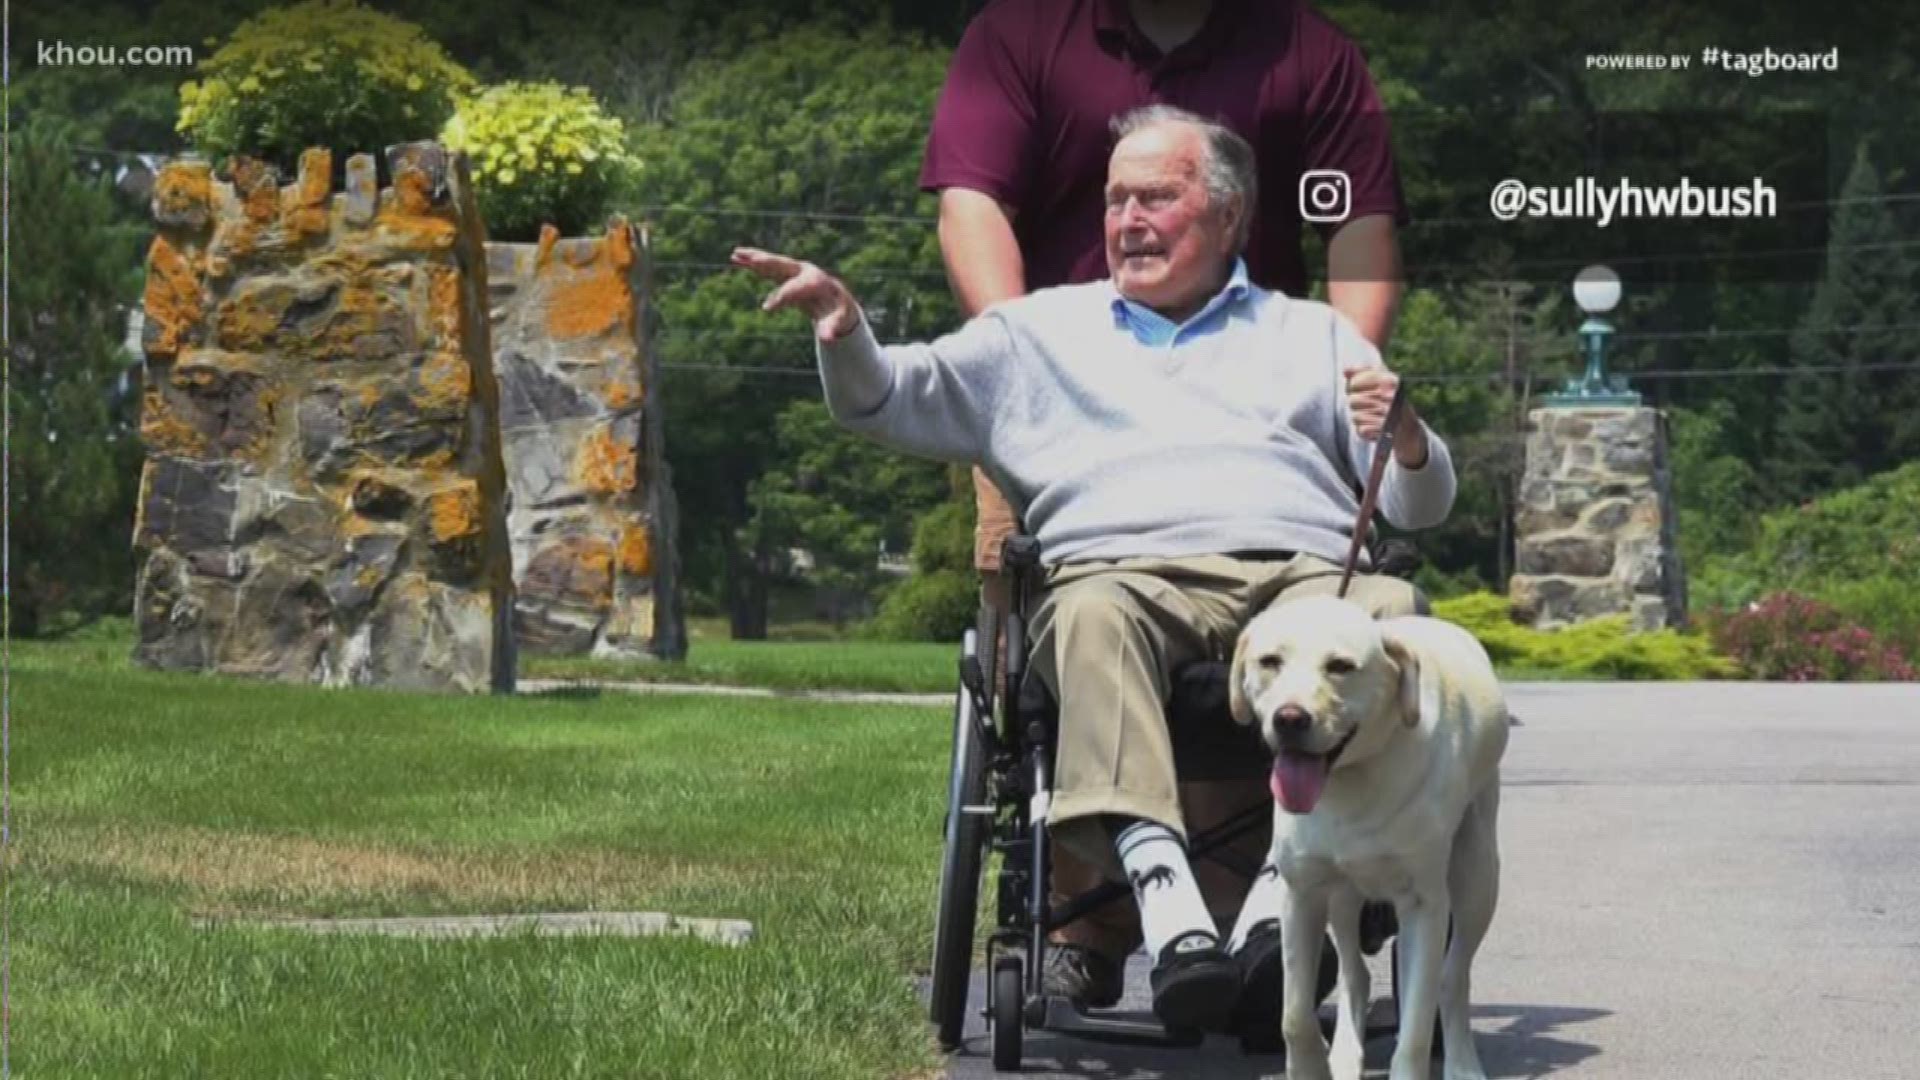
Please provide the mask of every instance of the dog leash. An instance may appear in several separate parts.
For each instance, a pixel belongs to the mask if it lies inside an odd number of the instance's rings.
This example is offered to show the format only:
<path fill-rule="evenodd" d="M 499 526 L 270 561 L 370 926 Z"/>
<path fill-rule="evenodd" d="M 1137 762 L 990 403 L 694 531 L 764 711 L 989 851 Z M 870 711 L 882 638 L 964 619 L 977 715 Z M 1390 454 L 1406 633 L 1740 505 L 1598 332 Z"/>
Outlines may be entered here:
<path fill-rule="evenodd" d="M 1349 550 L 1342 573 L 1338 594 L 1339 598 L 1345 599 L 1376 507 L 1387 464 L 1391 458 L 1396 430 L 1405 410 L 1407 382 L 1402 378 L 1397 384 L 1371 464 Z"/>

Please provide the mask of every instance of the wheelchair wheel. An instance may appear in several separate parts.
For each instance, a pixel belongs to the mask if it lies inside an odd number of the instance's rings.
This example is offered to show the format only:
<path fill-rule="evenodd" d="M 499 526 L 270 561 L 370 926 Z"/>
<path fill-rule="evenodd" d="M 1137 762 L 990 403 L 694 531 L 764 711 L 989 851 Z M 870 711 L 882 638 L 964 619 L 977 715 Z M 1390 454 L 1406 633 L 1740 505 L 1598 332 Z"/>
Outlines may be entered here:
<path fill-rule="evenodd" d="M 985 756 L 978 737 L 973 696 L 963 687 L 956 696 L 953 752 L 942 864 L 937 898 L 935 938 L 931 975 L 930 1020 L 936 1025 L 939 1044 L 945 1051 L 959 1047 L 964 1029 L 981 870 L 990 819 L 965 809 L 981 805 L 986 795 Z"/>
<path fill-rule="evenodd" d="M 1024 994 L 1022 963 L 1018 956 L 1004 956 L 997 960 L 992 973 L 991 1060 L 996 1071 L 1011 1072 L 1019 1071 L 1022 1065 Z"/>

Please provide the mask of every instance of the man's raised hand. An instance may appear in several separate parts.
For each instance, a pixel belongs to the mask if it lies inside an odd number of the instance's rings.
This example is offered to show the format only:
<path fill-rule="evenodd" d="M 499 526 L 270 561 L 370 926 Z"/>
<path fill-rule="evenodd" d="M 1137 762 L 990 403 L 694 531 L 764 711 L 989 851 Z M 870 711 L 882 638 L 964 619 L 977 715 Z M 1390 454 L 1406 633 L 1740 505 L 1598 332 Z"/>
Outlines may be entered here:
<path fill-rule="evenodd" d="M 770 312 L 796 306 L 814 321 L 816 335 L 821 342 L 831 342 L 851 332 L 859 326 L 861 312 L 858 303 L 844 284 L 814 264 L 758 249 L 742 247 L 733 250 L 731 263 L 779 285 L 763 300 L 762 309 Z"/>

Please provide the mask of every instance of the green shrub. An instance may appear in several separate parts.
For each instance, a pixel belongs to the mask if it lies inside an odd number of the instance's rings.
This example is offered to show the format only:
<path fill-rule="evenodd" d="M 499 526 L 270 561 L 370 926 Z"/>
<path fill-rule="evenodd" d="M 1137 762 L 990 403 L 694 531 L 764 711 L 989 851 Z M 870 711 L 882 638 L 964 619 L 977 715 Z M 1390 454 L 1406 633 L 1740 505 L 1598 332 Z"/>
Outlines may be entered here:
<path fill-rule="evenodd" d="M 1712 560 L 1690 576 L 1691 606 L 1709 620 L 1742 611 L 1777 593 L 1789 592 L 1822 602 L 1881 641 L 1900 649 L 1909 661 L 1920 660 L 1920 463 L 1913 463 L 1814 501 L 1765 514 L 1758 525 L 1758 537 L 1751 551 Z"/>
<path fill-rule="evenodd" d="M 888 593 L 878 614 L 859 629 L 859 637 L 880 640 L 912 640 L 957 642 L 968 627 L 972 626 L 979 608 L 979 585 L 974 573 L 938 569 L 930 573 L 916 574 L 901 582 Z"/>
<path fill-rule="evenodd" d="M 335 150 L 337 173 L 349 154 L 365 151 L 379 156 L 386 145 L 434 138 L 453 112 L 457 96 L 473 88 L 473 77 L 415 25 L 346 0 L 311 0 L 288 7 L 265 10 L 240 25 L 225 44 L 198 65 L 200 79 L 180 86 L 181 109 L 176 126 L 199 149 L 220 160 L 236 153 L 266 158 L 290 174 L 302 149 L 312 145 Z"/>
<path fill-rule="evenodd" d="M 578 235 L 600 223 L 618 186 L 628 181 L 638 162 L 627 152 L 625 127 L 618 118 L 605 114 L 587 88 L 508 82 L 462 99 L 440 137 L 448 147 L 469 152 L 474 162 L 474 184 L 481 212 L 491 238 L 523 241 L 537 239 L 542 223 L 551 223 L 564 235 Z"/>
<path fill-rule="evenodd" d="M 1538 630 L 1512 622 L 1507 598 L 1496 593 L 1483 592 L 1434 602 L 1434 615 L 1462 626 L 1476 636 L 1497 664 L 1560 670 L 1566 673 L 1638 680 L 1684 680 L 1736 678 L 1740 670 L 1732 661 L 1715 653 L 1706 635 L 1669 630 L 1635 632 L 1627 615 L 1596 619 L 1555 630 Z"/>

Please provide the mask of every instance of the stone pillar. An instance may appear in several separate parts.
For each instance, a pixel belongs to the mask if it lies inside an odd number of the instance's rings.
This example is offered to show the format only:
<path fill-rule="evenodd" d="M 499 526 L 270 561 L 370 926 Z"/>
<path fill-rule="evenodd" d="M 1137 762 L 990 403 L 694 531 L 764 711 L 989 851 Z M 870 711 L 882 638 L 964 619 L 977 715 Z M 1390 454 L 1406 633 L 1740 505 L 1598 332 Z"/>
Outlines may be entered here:
<path fill-rule="evenodd" d="M 509 691 L 513 688 L 512 585 L 498 425 L 499 406 L 486 318 L 486 261 L 465 159 L 431 142 L 388 148 L 392 187 L 377 188 L 374 159 L 363 153 L 348 160 L 346 192 L 333 193 L 330 151 L 310 148 L 287 189 L 263 162 L 236 159 L 230 184 L 214 180 L 205 161 L 173 161 L 158 176 L 152 203 L 159 231 L 149 250 L 143 342 L 146 363 L 141 432 L 147 447 L 134 540 L 142 561 L 136 582 L 137 660 L 148 665 L 341 685 Z"/>
<path fill-rule="evenodd" d="M 508 520 L 517 590 L 515 625 L 520 646 L 534 653 L 680 659 L 687 641 L 679 597 L 676 506 L 664 452 L 658 361 L 649 339 L 649 248 L 644 234 L 616 215 L 602 237 L 562 238 L 547 225 L 538 244 L 488 243 L 495 362 L 503 399 L 503 450 L 511 496 Z"/>
<path fill-rule="evenodd" d="M 1677 522 L 1668 457 L 1668 438 L 1664 414 L 1652 408 L 1553 408 L 1532 410 L 1516 516 L 1516 573 L 1509 586 L 1514 618 L 1542 629 L 1627 612 L 1638 630 L 1686 625 L 1686 589 L 1677 542 Z"/>

